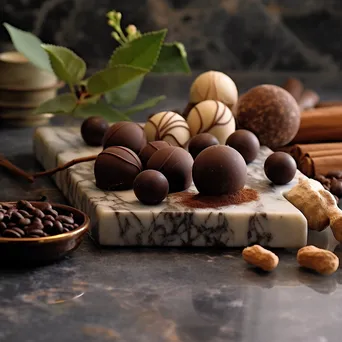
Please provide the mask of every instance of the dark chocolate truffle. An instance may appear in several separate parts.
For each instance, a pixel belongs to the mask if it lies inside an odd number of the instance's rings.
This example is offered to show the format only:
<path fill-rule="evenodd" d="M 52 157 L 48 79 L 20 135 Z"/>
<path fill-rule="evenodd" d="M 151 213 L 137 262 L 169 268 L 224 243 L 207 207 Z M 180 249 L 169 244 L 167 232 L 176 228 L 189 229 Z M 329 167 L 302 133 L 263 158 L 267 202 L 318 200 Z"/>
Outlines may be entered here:
<path fill-rule="evenodd" d="M 131 189 L 135 178 L 142 170 L 142 165 L 138 156 L 131 150 L 125 147 L 116 146 L 114 147 L 108 147 L 98 155 L 95 162 L 94 171 L 97 187 L 103 190 L 122 190 Z"/>
<path fill-rule="evenodd" d="M 169 192 L 177 192 L 185 190 L 190 187 L 192 181 L 192 177 L 191 172 L 193 163 L 193 159 L 190 154 L 181 147 L 176 147 L 172 146 L 170 147 L 164 148 L 155 152 L 149 160 L 147 164 L 147 169 L 152 169 L 160 171 L 167 179 L 169 183 Z"/>
<path fill-rule="evenodd" d="M 133 185 L 133 189 L 136 196 L 141 203 L 148 205 L 156 205 L 162 202 L 166 197 L 169 191 L 169 185 L 168 181 L 164 175 L 160 172 L 155 170 L 145 170 L 138 175 L 135 180 Z"/>
<path fill-rule="evenodd" d="M 283 185 L 289 183 L 294 177 L 296 173 L 297 167 L 296 163 L 292 156 L 287 153 L 283 152 L 275 152 L 269 156 L 266 160 L 264 166 L 264 170 L 267 177 L 272 182 L 277 185 Z"/>
<path fill-rule="evenodd" d="M 260 144 L 258 139 L 255 134 L 247 130 L 241 129 L 231 134 L 228 138 L 226 144 L 231 147 L 238 151 L 243 157 L 247 164 L 251 162 L 256 158 L 258 153 L 260 149 Z"/>
<path fill-rule="evenodd" d="M 146 137 L 143 128 L 135 122 L 122 121 L 114 124 L 107 130 L 105 135 L 103 139 L 103 148 L 105 149 L 111 146 L 121 146 L 129 148 L 137 154 L 139 154 L 142 149 L 146 144 Z"/>
<path fill-rule="evenodd" d="M 209 133 L 201 133 L 191 138 L 188 147 L 189 152 L 192 156 L 194 160 L 195 159 L 199 153 L 209 146 L 218 145 L 219 143 L 218 139 L 216 137 Z"/>
<path fill-rule="evenodd" d="M 251 131 L 257 135 L 261 145 L 266 145 L 272 149 L 283 146 L 290 142 L 296 135 L 299 129 L 300 123 L 300 110 L 298 105 L 292 95 L 283 88 L 273 85 L 261 85 L 251 89 L 239 99 L 237 107 L 237 118 L 238 126 Z"/>
<path fill-rule="evenodd" d="M 155 141 L 147 143 L 147 145 L 143 148 L 139 154 L 139 158 L 140 158 L 142 163 L 145 168 L 146 166 L 148 161 L 153 154 L 157 151 L 163 148 L 169 147 L 172 145 L 171 144 L 165 141 L 159 140 L 160 141 Z"/>
<path fill-rule="evenodd" d="M 88 118 L 82 123 L 81 128 L 81 135 L 86 144 L 90 146 L 100 146 L 102 145 L 102 141 L 105 134 L 105 133 L 109 127 L 109 125 L 107 121 L 101 117 L 97 116 L 93 116 Z"/>
<path fill-rule="evenodd" d="M 201 152 L 194 161 L 193 170 L 193 180 L 196 187 L 199 192 L 204 195 L 209 195 L 213 196 L 234 193 L 243 188 L 246 182 L 247 176 L 247 166 L 241 154 L 231 147 L 222 145 L 218 145 L 209 147 Z"/>

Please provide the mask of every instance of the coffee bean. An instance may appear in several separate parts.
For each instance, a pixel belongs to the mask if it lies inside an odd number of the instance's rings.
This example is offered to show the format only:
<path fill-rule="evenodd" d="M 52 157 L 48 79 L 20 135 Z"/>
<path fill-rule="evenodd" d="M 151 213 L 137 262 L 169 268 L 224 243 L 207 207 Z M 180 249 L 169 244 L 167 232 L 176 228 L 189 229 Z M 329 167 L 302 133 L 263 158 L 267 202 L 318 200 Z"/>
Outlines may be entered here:
<path fill-rule="evenodd" d="M 51 204 L 47 202 L 43 202 L 42 204 L 41 202 L 40 209 L 41 210 L 44 212 L 48 210 L 51 210 L 52 208 Z"/>
<path fill-rule="evenodd" d="M 8 222 L 10 223 L 7 223 L 7 228 L 12 228 L 16 226 L 16 223 L 12 222 Z"/>
<path fill-rule="evenodd" d="M 63 228 L 63 233 L 66 233 L 70 231 L 66 228 Z"/>
<path fill-rule="evenodd" d="M 28 218 L 23 218 L 19 220 L 18 224 L 22 226 L 26 226 L 31 224 L 31 220 Z"/>
<path fill-rule="evenodd" d="M 322 183 L 326 180 L 326 176 L 325 178 L 324 176 L 319 174 L 320 175 L 316 175 L 315 178 L 315 180 L 320 181 L 318 182 Z"/>
<path fill-rule="evenodd" d="M 11 221 L 9 220 L 11 220 L 9 215 L 5 214 L 3 219 L 2 222 L 7 223 Z"/>
<path fill-rule="evenodd" d="M 42 230 L 38 229 L 33 229 L 35 230 L 31 230 L 29 233 L 29 235 L 38 235 L 40 237 L 44 237 L 45 235 L 45 234 Z"/>
<path fill-rule="evenodd" d="M 30 211 L 34 209 L 33 205 L 29 202 L 25 200 L 21 200 L 16 203 L 16 207 L 19 209 L 24 209 L 22 210 Z"/>
<path fill-rule="evenodd" d="M 44 220 L 47 220 L 53 222 L 55 221 L 55 218 L 51 215 L 45 215 Z"/>
<path fill-rule="evenodd" d="M 5 223 L 4 222 L 0 222 L 0 233 L 2 233 L 5 229 L 6 231 L 7 227 Z"/>
<path fill-rule="evenodd" d="M 15 227 L 11 229 L 19 233 L 22 237 L 25 236 L 25 232 L 21 229 L 19 227 Z"/>
<path fill-rule="evenodd" d="M 333 178 L 331 182 L 331 185 L 330 190 L 332 194 L 337 196 L 338 197 L 342 197 L 342 181 L 335 178 Z"/>
<path fill-rule="evenodd" d="M 53 222 L 49 221 L 44 221 L 43 223 L 44 227 L 44 231 L 45 230 L 49 232 L 52 232 L 53 230 L 53 226 L 54 226 Z"/>
<path fill-rule="evenodd" d="M 61 222 L 59 221 L 55 221 L 53 226 L 57 234 L 60 233 L 64 232 L 63 231 L 63 226 Z"/>
<path fill-rule="evenodd" d="M 55 219 L 58 215 L 58 212 L 56 210 L 52 209 L 47 209 L 45 212 L 46 215 L 50 215 L 54 217 Z"/>
<path fill-rule="evenodd" d="M 73 224 L 74 223 L 74 219 L 71 217 L 63 215 L 58 215 L 60 216 L 57 216 L 56 220 L 58 220 L 63 223 L 69 224 Z"/>
<path fill-rule="evenodd" d="M 327 173 L 326 177 L 329 178 L 335 178 L 339 179 L 342 178 L 342 170 L 334 170 L 336 171 L 331 171 Z"/>
<path fill-rule="evenodd" d="M 75 229 L 79 227 L 79 225 L 75 223 L 73 226 L 74 230 Z"/>
<path fill-rule="evenodd" d="M 40 209 L 36 208 L 32 210 L 32 215 L 39 218 L 44 218 L 45 216 L 45 215 Z"/>
<path fill-rule="evenodd" d="M 4 213 L 0 212 L 0 220 L 1 222 L 4 218 Z"/>
<path fill-rule="evenodd" d="M 8 211 L 5 209 L 0 209 L 0 212 L 4 214 Z"/>
<path fill-rule="evenodd" d="M 72 224 L 63 224 L 64 228 L 66 228 L 70 231 L 74 229 L 74 225 Z"/>
<path fill-rule="evenodd" d="M 38 238 L 41 236 L 33 234 L 32 235 L 28 235 L 28 237 L 33 238 Z"/>
<path fill-rule="evenodd" d="M 31 220 L 33 224 L 34 223 L 42 223 L 42 220 L 40 218 L 36 217 L 35 217 Z"/>
<path fill-rule="evenodd" d="M 32 231 L 33 230 L 42 230 L 44 229 L 44 225 L 40 222 L 41 223 L 37 222 L 34 222 L 30 225 L 26 227 L 28 228 L 24 229 L 28 232 Z"/>
<path fill-rule="evenodd" d="M 21 209 L 17 211 L 25 218 L 32 218 L 32 215 L 30 214 L 25 210 L 24 210 Z"/>
<path fill-rule="evenodd" d="M 7 214 L 10 218 L 11 217 L 13 213 L 17 211 L 17 209 L 13 207 L 12 207 L 7 210 Z"/>
<path fill-rule="evenodd" d="M 12 229 L 8 229 L 4 231 L 2 235 L 5 237 L 15 238 L 19 238 L 22 236 L 19 233 Z"/>
<path fill-rule="evenodd" d="M 18 221 L 24 218 L 18 211 L 16 211 L 12 213 L 11 220 L 13 220 L 17 222 Z"/>

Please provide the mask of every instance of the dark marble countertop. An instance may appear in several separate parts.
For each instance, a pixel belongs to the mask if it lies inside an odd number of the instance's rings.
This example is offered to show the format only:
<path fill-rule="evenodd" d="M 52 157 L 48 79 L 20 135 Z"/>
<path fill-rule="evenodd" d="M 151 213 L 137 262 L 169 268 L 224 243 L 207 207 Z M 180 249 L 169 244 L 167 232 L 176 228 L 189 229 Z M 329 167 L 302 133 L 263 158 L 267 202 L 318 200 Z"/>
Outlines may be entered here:
<path fill-rule="evenodd" d="M 79 249 L 69 257 L 55 264 L 39 268 L 16 270 L 0 267 L 0 341 L 64 342 L 93 341 L 152 342 L 156 341 L 175 342 L 219 342 L 224 341 L 269 342 L 324 342 L 339 341 L 341 309 L 339 302 L 342 291 L 342 271 L 338 270 L 333 276 L 323 277 L 300 269 L 296 263 L 296 251 L 288 250 L 276 251 L 280 258 L 280 264 L 274 273 L 268 274 L 258 272 L 244 263 L 239 249 L 212 250 L 208 249 L 141 249 L 123 248 L 101 249 L 87 238 Z M 31 171 L 41 169 L 32 154 L 32 140 L 33 128 L 2 128 L 0 151 L 13 162 L 24 169 Z M 50 179 L 39 179 L 34 185 L 12 179 L 4 170 L 0 170 L 0 188 L 1 200 L 17 200 L 23 198 L 34 200 L 46 195 L 51 202 L 66 202 Z M 145 92 L 153 95 L 166 94 L 168 99 L 160 108 L 178 108 L 186 105 L 187 88 L 190 83 L 188 79 L 176 78 L 168 82 L 156 80 L 146 82 Z M 319 83 L 313 74 L 307 78 L 309 84 L 319 90 L 324 100 L 338 100 L 341 88 L 337 79 Z M 262 82 L 279 84 L 286 76 L 282 76 L 271 82 L 271 78 L 247 78 L 242 76 L 238 79 L 244 89 Z M 149 113 L 144 113 L 134 119 L 143 120 Z M 339 249 L 335 252 L 342 258 L 342 253 Z M 53 124 L 60 124 L 60 120 L 56 119 Z M 6 259 L 1 263 L 6 266 Z"/>

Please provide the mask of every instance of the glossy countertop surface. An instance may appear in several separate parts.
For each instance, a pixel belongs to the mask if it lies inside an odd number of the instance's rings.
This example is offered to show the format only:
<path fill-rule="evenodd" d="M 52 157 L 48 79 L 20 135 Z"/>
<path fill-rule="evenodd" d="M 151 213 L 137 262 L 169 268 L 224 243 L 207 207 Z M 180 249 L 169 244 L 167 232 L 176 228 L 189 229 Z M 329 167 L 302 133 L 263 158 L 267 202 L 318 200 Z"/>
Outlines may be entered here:
<path fill-rule="evenodd" d="M 174 342 L 219 342 L 223 341 L 280 342 L 327 342 L 340 340 L 342 308 L 342 273 L 341 268 L 331 277 L 323 277 L 299 268 L 296 262 L 296 250 L 275 250 L 280 259 L 279 267 L 271 274 L 261 273 L 243 262 L 240 249 L 150 249 L 118 248 L 104 249 L 97 246 L 90 239 L 86 239 L 79 249 L 70 257 L 52 265 L 28 269 L 15 269 L 7 267 L 8 261 L 2 260 L 0 265 L 0 341 L 67 342 L 71 341 Z M 32 151 L 32 140 L 33 128 L 8 128 L 2 127 L 0 131 L 1 137 L 0 152 L 17 165 L 29 171 L 40 170 L 40 166 L 34 159 Z M 0 189 L 1 201 L 23 199 L 36 200 L 44 196 L 55 202 L 66 202 L 50 179 L 39 179 L 34 185 L 16 180 L 0 168 Z M 159 95 L 164 92 L 169 98 L 160 108 L 179 108 L 186 104 L 186 91 L 189 81 L 180 78 L 166 83 L 162 90 L 159 81 L 149 81 L 146 85 L 148 94 Z M 336 101 L 340 93 L 338 83 L 328 82 L 319 89 L 323 99 Z M 241 82 L 246 88 L 255 84 L 271 82 L 251 80 L 244 82 L 241 76 Z M 140 121 L 149 114 L 145 113 L 135 118 Z M 342 252 L 339 246 L 335 252 L 341 258 Z M 278 77 L 272 84 L 281 82 Z M 53 124 L 61 124 L 58 118 Z"/>

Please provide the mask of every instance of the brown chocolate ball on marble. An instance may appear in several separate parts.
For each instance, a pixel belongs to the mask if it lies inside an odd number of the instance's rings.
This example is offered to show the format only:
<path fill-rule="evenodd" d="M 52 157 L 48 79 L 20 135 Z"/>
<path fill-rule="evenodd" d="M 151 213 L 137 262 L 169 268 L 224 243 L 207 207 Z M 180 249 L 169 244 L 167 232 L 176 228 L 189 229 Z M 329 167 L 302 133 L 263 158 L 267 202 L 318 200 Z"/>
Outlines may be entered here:
<path fill-rule="evenodd" d="M 255 134 L 247 130 L 241 129 L 236 131 L 227 138 L 226 144 L 236 150 L 242 155 L 244 159 L 247 164 L 251 162 L 256 158 L 258 153 L 260 149 L 260 144 L 258 139 Z"/>
<path fill-rule="evenodd" d="M 105 149 L 112 146 L 121 146 L 129 148 L 137 154 L 139 154 L 142 149 L 146 145 L 147 141 L 144 131 L 142 127 L 136 123 L 127 121 L 122 121 L 114 124 L 107 130 L 104 136 L 103 141 L 103 148 Z"/>
<path fill-rule="evenodd" d="M 202 151 L 197 157 L 194 162 L 192 174 L 194 183 L 197 189 L 201 194 L 206 195 L 215 196 L 234 193 L 243 188 L 246 182 L 247 176 L 247 166 L 241 154 L 231 147 L 222 145 L 218 145 L 209 147 Z"/>
<path fill-rule="evenodd" d="M 144 148 L 140 151 L 139 156 L 140 159 L 144 167 L 146 167 L 148 161 L 155 152 L 163 148 L 169 147 L 172 145 L 171 144 L 165 141 L 159 140 L 160 141 L 156 141 L 148 142 Z"/>
<path fill-rule="evenodd" d="M 191 171 L 192 171 L 193 159 L 189 153 L 180 147 L 170 146 L 171 147 L 164 148 L 155 152 L 149 160 L 147 164 L 147 169 L 151 169 L 159 171 L 166 177 L 169 183 L 169 192 L 179 192 L 185 190 L 190 187 L 192 182 L 192 178 Z"/>
<path fill-rule="evenodd" d="M 168 194 L 169 190 L 169 185 L 168 181 L 164 175 L 160 172 L 155 170 L 145 170 L 138 175 L 135 180 L 133 185 L 133 189 L 136 196 L 141 203 L 148 205 L 156 205 L 160 203 L 165 199 Z"/>
<path fill-rule="evenodd" d="M 269 156 L 266 160 L 264 164 L 264 171 L 268 179 L 277 185 L 284 185 L 290 182 L 294 177 L 296 173 L 297 167 L 296 163 L 293 157 L 287 153 L 283 152 L 275 152 Z"/>
<path fill-rule="evenodd" d="M 103 190 L 123 190 L 132 189 L 134 180 L 138 174 L 142 171 L 142 165 L 138 156 L 131 150 L 125 147 L 119 146 L 114 146 L 104 149 L 97 157 L 94 167 L 94 173 L 97 187 Z"/>
<path fill-rule="evenodd" d="M 239 99 L 237 107 L 237 119 L 239 128 L 243 128 L 253 132 L 258 138 L 261 145 L 265 145 L 273 149 L 279 147 L 284 146 L 292 140 L 298 132 L 300 123 L 300 110 L 298 105 L 292 95 L 282 88 L 274 85 L 261 85 L 251 89 Z"/>
<path fill-rule="evenodd" d="M 208 147 L 215 145 L 218 145 L 219 143 L 218 139 L 216 137 L 209 133 L 200 133 L 192 138 L 189 142 L 188 149 L 194 160 L 196 158 L 198 154 Z"/>
<path fill-rule="evenodd" d="M 101 146 L 103 138 L 109 126 L 108 122 L 106 120 L 99 116 L 92 116 L 83 121 L 83 122 L 81 126 L 81 135 L 86 144 L 90 146 Z"/>

